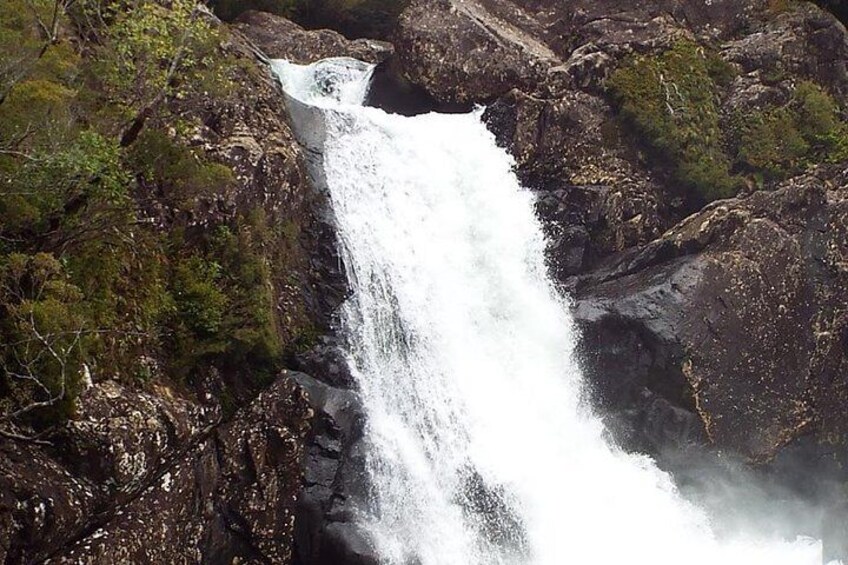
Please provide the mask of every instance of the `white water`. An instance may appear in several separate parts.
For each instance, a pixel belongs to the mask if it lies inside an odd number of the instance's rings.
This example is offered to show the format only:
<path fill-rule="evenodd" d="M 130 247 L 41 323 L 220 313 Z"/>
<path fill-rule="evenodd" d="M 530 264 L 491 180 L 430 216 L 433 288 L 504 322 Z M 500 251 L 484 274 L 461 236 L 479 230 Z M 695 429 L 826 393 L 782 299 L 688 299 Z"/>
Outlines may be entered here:
<path fill-rule="evenodd" d="M 819 565 L 821 544 L 813 540 L 762 540 L 744 535 L 717 540 L 704 513 L 680 498 L 669 478 L 648 459 L 623 453 L 605 440 L 601 423 L 581 404 L 581 376 L 574 356 L 575 332 L 567 302 L 556 294 L 545 272 L 543 235 L 533 210 L 533 196 L 521 187 L 512 171 L 513 163 L 481 122 L 480 113 L 402 117 L 361 106 L 371 68 L 348 60 L 329 60 L 307 68 L 276 62 L 276 68 L 290 96 L 323 110 L 326 129 L 322 161 L 342 244 L 342 255 L 355 293 L 344 307 L 344 329 L 368 418 L 369 469 L 374 495 L 369 513 L 361 518 L 385 562 L 392 565 L 581 565 L 644 564 Z"/>

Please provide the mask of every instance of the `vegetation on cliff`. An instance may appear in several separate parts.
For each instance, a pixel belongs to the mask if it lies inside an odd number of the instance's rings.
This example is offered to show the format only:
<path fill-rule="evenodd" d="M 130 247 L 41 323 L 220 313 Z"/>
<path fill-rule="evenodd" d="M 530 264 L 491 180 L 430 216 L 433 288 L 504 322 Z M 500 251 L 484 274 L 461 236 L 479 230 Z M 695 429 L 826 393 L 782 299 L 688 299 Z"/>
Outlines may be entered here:
<path fill-rule="evenodd" d="M 681 40 L 662 54 L 646 56 L 636 56 L 629 59 L 611 76 L 608 85 L 620 106 L 623 117 L 645 136 L 653 149 L 664 159 L 672 163 L 677 180 L 707 200 L 733 195 L 741 180 L 730 173 L 730 161 L 724 149 L 720 120 L 718 84 L 732 79 L 732 70 L 716 55 L 687 40 Z"/>
<path fill-rule="evenodd" d="M 207 367 L 238 366 L 259 380 L 274 371 L 289 344 L 281 336 L 273 287 L 282 283 L 298 226 L 268 227 L 261 209 L 246 211 L 216 225 L 192 227 L 193 208 L 203 196 L 223 192 L 235 182 L 232 170 L 184 143 L 182 134 L 193 126 L 171 110 L 175 103 L 194 96 L 224 96 L 231 87 L 228 77 L 237 63 L 220 52 L 221 33 L 201 7 L 190 0 L 172 0 L 166 4 L 151 0 L 5 0 L 0 6 L 0 382 L 0 433 L 16 435 L 26 428 L 42 429 L 73 413 L 74 398 L 90 375 L 139 383 L 153 376 L 188 382 Z"/>
<path fill-rule="evenodd" d="M 785 85 L 788 100 L 784 104 L 768 106 L 747 115 L 723 116 L 721 103 L 727 87 L 735 78 L 735 69 L 716 53 L 690 40 L 681 39 L 662 53 L 630 56 L 609 78 L 607 85 L 624 121 L 643 137 L 657 160 L 669 164 L 676 181 L 700 202 L 733 196 L 746 184 L 760 186 L 767 181 L 779 181 L 816 163 L 837 161 L 848 157 L 848 126 L 835 99 L 814 82 L 807 80 Z"/>

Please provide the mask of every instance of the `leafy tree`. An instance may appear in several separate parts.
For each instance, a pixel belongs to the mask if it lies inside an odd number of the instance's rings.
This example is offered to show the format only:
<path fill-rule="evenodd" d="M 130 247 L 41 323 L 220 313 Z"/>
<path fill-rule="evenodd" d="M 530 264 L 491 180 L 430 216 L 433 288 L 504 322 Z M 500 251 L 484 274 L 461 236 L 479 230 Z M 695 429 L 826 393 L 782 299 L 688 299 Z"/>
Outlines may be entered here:
<path fill-rule="evenodd" d="M 44 417 L 45 411 L 54 416 L 65 416 L 72 408 L 72 403 L 85 372 L 85 349 L 87 338 L 81 291 L 69 281 L 60 262 L 51 254 L 39 253 L 30 256 L 16 253 L 5 256 L 0 264 L 0 309 L 3 313 L 3 333 L 6 340 L 0 358 L 3 370 L 0 388 L 4 393 L 0 402 L 0 433 L 21 437 L 16 431 L 21 419 L 36 416 Z"/>
<path fill-rule="evenodd" d="M 166 3 L 154 0 L 82 0 L 75 19 L 100 43 L 90 77 L 92 88 L 100 94 L 119 121 L 121 146 L 128 146 L 135 142 L 148 120 L 167 110 L 167 103 L 173 99 L 187 96 L 196 88 L 209 88 L 210 82 L 224 76 L 222 65 L 226 63 L 215 52 L 221 36 L 204 5 L 193 0 L 172 0 Z"/>

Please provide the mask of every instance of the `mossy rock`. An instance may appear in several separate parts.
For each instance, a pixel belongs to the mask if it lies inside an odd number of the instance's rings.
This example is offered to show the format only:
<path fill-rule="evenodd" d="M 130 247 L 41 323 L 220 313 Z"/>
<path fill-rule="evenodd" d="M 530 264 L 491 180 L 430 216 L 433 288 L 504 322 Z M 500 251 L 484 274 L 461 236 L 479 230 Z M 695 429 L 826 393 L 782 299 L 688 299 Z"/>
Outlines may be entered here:
<path fill-rule="evenodd" d="M 810 81 L 802 81 L 794 89 L 788 103 L 782 106 L 768 108 L 750 115 L 737 117 L 737 134 L 739 139 L 736 158 L 740 166 L 768 180 L 781 180 L 790 175 L 799 173 L 808 167 L 822 162 L 839 162 L 848 159 L 848 127 L 835 100 L 821 87 Z"/>
<path fill-rule="evenodd" d="M 658 160 L 670 163 L 676 179 L 698 199 L 707 201 L 734 195 L 741 185 L 741 179 L 730 173 L 731 163 L 725 151 L 719 112 L 719 90 L 721 86 L 729 84 L 735 75 L 735 69 L 710 51 L 689 40 L 680 40 L 665 52 L 652 55 L 637 55 L 626 60 L 610 77 L 607 84 L 624 120 L 647 140 L 648 145 Z"/>

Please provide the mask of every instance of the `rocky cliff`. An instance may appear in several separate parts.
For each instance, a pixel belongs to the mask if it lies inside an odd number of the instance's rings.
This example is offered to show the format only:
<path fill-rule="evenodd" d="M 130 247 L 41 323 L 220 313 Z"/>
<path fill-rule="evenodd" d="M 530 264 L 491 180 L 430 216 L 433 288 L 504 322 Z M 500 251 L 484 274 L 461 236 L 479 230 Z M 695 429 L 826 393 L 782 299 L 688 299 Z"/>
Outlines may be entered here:
<path fill-rule="evenodd" d="M 17 393 L 4 386 L 0 432 L 0 562 L 111 563 L 289 563 L 292 558 L 296 507 L 314 412 L 305 390 L 284 367 L 294 363 L 293 356 L 310 348 L 347 291 L 335 254 L 335 241 L 323 196 L 309 180 L 303 153 L 287 124 L 281 90 L 255 46 L 236 29 L 227 28 L 206 11 L 191 15 L 206 21 L 215 53 L 223 60 L 226 84 L 213 92 L 201 90 L 174 92 L 146 120 L 138 140 L 128 144 L 126 160 L 135 167 L 135 155 L 150 151 L 153 172 L 175 154 L 179 159 L 162 176 L 134 170 L 136 215 L 170 239 L 156 259 L 170 272 L 162 284 L 175 285 L 163 299 L 177 304 L 157 322 L 165 337 L 139 359 L 123 354 L 145 370 L 141 379 L 91 357 L 79 385 L 61 382 L 71 405 L 68 414 L 47 421 L 12 419 L 8 405 Z M 317 58 L 345 54 L 366 56 L 333 32 L 308 33 L 283 20 L 292 42 L 279 56 Z M 258 339 L 274 346 L 271 353 L 253 348 L 246 361 L 227 347 L 209 346 L 226 333 L 226 316 L 212 307 L 219 292 L 233 293 L 226 300 L 238 329 L 226 339 L 258 346 L 251 323 L 268 320 Z M 215 320 L 214 329 L 181 326 L 185 315 Z M 204 270 L 213 262 L 235 270 L 226 277 Z M 197 182 L 198 190 L 173 198 L 180 183 Z M 34 322 L 30 329 L 59 351 L 57 343 Z M 186 267 L 209 279 L 190 283 Z M 11 350 L 3 344 L 4 370 L 9 371 Z M 178 340 L 184 337 L 192 350 L 184 357 Z M 180 180 L 185 168 L 198 178 Z M 213 237 L 233 242 L 219 248 Z M 4 301 L 4 316 L 16 312 Z M 3 248 L 3 269 L 11 256 Z M 67 26 L 62 33 L 80 33 Z"/>

